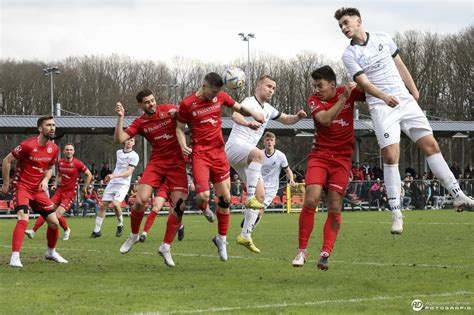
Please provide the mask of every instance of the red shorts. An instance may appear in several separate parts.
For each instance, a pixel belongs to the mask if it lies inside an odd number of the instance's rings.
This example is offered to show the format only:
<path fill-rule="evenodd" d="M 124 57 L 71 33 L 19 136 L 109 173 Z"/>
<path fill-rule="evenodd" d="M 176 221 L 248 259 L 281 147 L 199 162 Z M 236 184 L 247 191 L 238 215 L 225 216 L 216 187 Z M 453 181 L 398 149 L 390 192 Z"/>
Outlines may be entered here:
<path fill-rule="evenodd" d="M 14 208 L 19 210 L 19 208 L 23 208 L 25 212 L 30 207 L 36 212 L 52 212 L 56 209 L 53 203 L 49 198 L 48 194 L 44 191 L 38 190 L 33 190 L 26 187 L 23 185 L 19 184 L 14 186 L 12 191 L 13 195 Z"/>
<path fill-rule="evenodd" d="M 213 184 L 222 182 L 226 180 L 230 177 L 230 165 L 224 150 L 224 147 L 212 150 L 194 153 L 192 157 L 192 163 L 193 179 L 195 187 L 195 192 L 199 193 L 210 190 L 209 185 L 209 180 L 215 183 Z"/>
<path fill-rule="evenodd" d="M 351 157 L 343 156 L 317 156 L 313 154 L 310 154 L 307 166 L 305 182 L 306 185 L 312 185 L 316 184 L 326 188 L 328 190 L 332 190 L 344 195 L 348 185 L 350 169 L 352 160 Z"/>
<path fill-rule="evenodd" d="M 66 212 L 69 210 L 73 203 L 76 197 L 76 191 L 66 191 L 59 189 L 58 189 L 51 199 L 51 203 L 52 201 L 56 206 L 60 206 L 66 210 Z"/>
<path fill-rule="evenodd" d="M 171 193 L 169 189 L 168 182 L 166 181 L 161 184 L 157 193 L 156 192 L 156 197 L 160 197 L 168 200 L 170 196 L 170 192 Z"/>
<path fill-rule="evenodd" d="M 160 165 L 156 163 L 151 162 L 146 166 L 139 184 L 145 184 L 156 188 L 160 187 L 166 180 L 170 192 L 178 191 L 183 192 L 187 194 L 188 190 L 188 185 L 186 169 L 184 161 L 179 161 L 174 164 L 168 165 Z"/>

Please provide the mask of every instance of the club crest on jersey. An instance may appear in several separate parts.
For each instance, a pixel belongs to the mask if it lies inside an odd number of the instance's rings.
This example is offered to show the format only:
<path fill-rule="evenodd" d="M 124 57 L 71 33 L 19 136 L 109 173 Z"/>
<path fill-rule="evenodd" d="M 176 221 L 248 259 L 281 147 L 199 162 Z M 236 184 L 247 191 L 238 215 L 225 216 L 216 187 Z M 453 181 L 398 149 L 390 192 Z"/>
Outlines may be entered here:
<path fill-rule="evenodd" d="M 194 117 L 198 116 L 197 115 L 197 114 L 194 110 L 192 113 L 193 118 Z"/>
<path fill-rule="evenodd" d="M 20 152 L 22 149 L 21 145 L 18 145 L 15 149 L 16 152 Z"/>
<path fill-rule="evenodd" d="M 214 103 L 218 101 L 218 98 L 216 97 L 214 97 L 212 101 Z"/>
<path fill-rule="evenodd" d="M 380 52 L 383 48 L 383 45 L 381 44 L 379 44 L 378 48 Z"/>
<path fill-rule="evenodd" d="M 160 113 L 159 115 L 160 119 L 162 119 L 166 116 L 165 115 L 164 113 Z"/>
<path fill-rule="evenodd" d="M 52 153 L 52 147 L 48 147 L 47 149 L 47 153 Z"/>
<path fill-rule="evenodd" d="M 35 148 L 31 151 L 33 152 L 37 152 L 38 151 L 37 148 Z"/>

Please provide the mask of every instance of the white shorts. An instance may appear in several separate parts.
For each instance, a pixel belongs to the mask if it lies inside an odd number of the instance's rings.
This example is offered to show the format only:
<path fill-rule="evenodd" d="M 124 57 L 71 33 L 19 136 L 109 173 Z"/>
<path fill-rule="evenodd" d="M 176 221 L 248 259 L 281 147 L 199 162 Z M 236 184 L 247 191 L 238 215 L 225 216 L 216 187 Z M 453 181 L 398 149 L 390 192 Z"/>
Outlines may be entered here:
<path fill-rule="evenodd" d="M 414 142 L 427 135 L 432 134 L 432 129 L 425 115 L 417 103 L 411 95 L 407 95 L 405 96 L 398 96 L 399 105 L 393 108 L 385 104 L 373 104 L 369 106 L 369 109 L 374 129 L 380 149 L 400 142 L 401 130 Z"/>
<path fill-rule="evenodd" d="M 251 151 L 257 147 L 244 143 L 233 143 L 227 142 L 225 147 L 225 151 L 230 164 L 238 174 L 242 182 L 245 183 L 247 182 L 246 175 L 246 171 L 248 167 L 248 158 Z"/>
<path fill-rule="evenodd" d="M 106 186 L 106 187 L 103 194 L 102 201 L 117 201 L 121 203 L 125 198 L 129 190 L 130 185 L 126 184 L 121 184 L 111 183 Z"/>
<path fill-rule="evenodd" d="M 272 203 L 278 191 L 278 187 L 276 188 L 270 187 L 272 188 L 266 187 L 265 188 L 265 199 L 263 203 L 265 207 L 265 208 L 269 207 Z"/>

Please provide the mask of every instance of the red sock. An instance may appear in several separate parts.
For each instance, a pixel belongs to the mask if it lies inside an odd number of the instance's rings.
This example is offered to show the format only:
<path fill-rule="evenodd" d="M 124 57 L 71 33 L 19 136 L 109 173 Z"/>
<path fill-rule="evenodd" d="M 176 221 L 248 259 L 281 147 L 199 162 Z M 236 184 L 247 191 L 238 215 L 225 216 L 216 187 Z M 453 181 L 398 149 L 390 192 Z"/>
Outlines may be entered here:
<path fill-rule="evenodd" d="M 157 215 L 158 214 L 151 210 L 147 217 L 144 227 L 144 232 L 148 233 L 149 230 L 153 224 Z"/>
<path fill-rule="evenodd" d="M 13 231 L 12 240 L 12 252 L 20 252 L 23 242 L 25 234 L 24 234 L 26 230 L 28 225 L 28 221 L 24 220 L 18 220 L 15 227 Z"/>
<path fill-rule="evenodd" d="M 314 226 L 315 208 L 311 208 L 303 206 L 303 208 L 300 214 L 299 219 L 299 249 L 306 249 L 307 247 L 308 241 L 311 235 Z"/>
<path fill-rule="evenodd" d="M 134 234 L 138 234 L 139 232 L 141 223 L 145 213 L 144 211 L 140 212 L 138 212 L 133 208 L 132 208 L 130 216 L 131 220 L 131 232 Z"/>
<path fill-rule="evenodd" d="M 201 205 L 197 204 L 198 208 L 201 210 L 206 210 L 208 206 L 208 201 L 206 201 Z"/>
<path fill-rule="evenodd" d="M 328 213 L 327 219 L 324 227 L 324 231 L 323 244 L 322 251 L 324 251 L 330 254 L 333 248 L 340 228 L 341 222 L 341 213 L 337 212 L 338 213 Z"/>
<path fill-rule="evenodd" d="M 216 213 L 218 224 L 218 234 L 223 236 L 227 236 L 230 220 L 230 214 L 229 212 L 225 213 L 220 212 L 222 211 L 217 211 Z"/>
<path fill-rule="evenodd" d="M 36 231 L 45 223 L 45 219 L 41 216 L 39 216 L 35 222 L 33 229 L 34 232 L 38 232 Z"/>
<path fill-rule="evenodd" d="M 168 217 L 165 234 L 163 242 L 167 244 L 171 244 L 173 241 L 175 237 L 177 230 L 181 224 L 181 220 L 176 217 L 175 215 L 169 213 Z"/>
<path fill-rule="evenodd" d="M 61 216 L 59 216 L 58 219 L 60 225 L 63 229 L 64 231 L 68 230 L 68 225 L 65 217 Z"/>
<path fill-rule="evenodd" d="M 48 248 L 55 248 L 59 237 L 59 229 L 57 228 L 54 229 L 48 226 L 46 235 L 47 237 L 47 244 Z"/>

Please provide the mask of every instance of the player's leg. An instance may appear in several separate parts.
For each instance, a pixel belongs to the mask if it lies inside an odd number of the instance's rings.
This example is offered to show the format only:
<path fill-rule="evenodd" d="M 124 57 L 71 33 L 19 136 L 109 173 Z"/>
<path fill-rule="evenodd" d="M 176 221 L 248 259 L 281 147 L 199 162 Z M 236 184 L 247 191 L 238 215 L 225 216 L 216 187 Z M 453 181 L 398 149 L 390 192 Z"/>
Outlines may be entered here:
<path fill-rule="evenodd" d="M 226 261 L 228 258 L 226 244 L 227 246 L 227 235 L 229 227 L 230 221 L 230 212 L 229 210 L 231 197 L 230 196 L 230 179 L 228 176 L 225 180 L 214 184 L 215 191 L 218 198 L 218 207 L 216 213 L 218 225 L 218 231 L 217 235 L 213 239 L 214 243 L 218 249 L 219 256 L 222 261 Z"/>
<path fill-rule="evenodd" d="M 25 232 L 27 228 L 29 219 L 29 209 L 28 205 L 17 205 L 16 199 L 14 194 L 14 204 L 15 202 L 14 210 L 17 215 L 17 222 L 13 231 L 12 236 L 12 253 L 9 265 L 12 267 L 16 267 L 20 268 L 23 267 L 20 258 L 20 253 L 22 245 L 24 240 Z"/>
<path fill-rule="evenodd" d="M 263 152 L 257 148 L 253 148 L 250 152 L 247 160 L 248 166 L 246 170 L 246 177 L 247 195 L 245 204 L 247 208 L 256 209 L 261 209 L 265 206 L 262 204 L 264 196 L 264 192 L 262 195 L 263 183 L 261 186 L 259 196 L 262 200 L 258 200 L 256 195 L 257 185 L 258 181 L 262 182 L 261 177 L 261 170 L 263 162 L 265 158 Z"/>
<path fill-rule="evenodd" d="M 46 221 L 42 216 L 39 216 L 36 220 L 32 230 L 26 230 L 25 233 L 28 237 L 28 238 L 32 239 L 35 235 L 35 234 L 38 230 Z M 60 192 L 56 192 L 51 199 L 55 206 L 56 208 L 60 203 L 61 199 L 60 195 L 62 194 Z"/>
<path fill-rule="evenodd" d="M 106 211 L 110 202 L 110 200 L 104 200 L 105 197 L 106 199 L 105 193 L 100 204 L 99 210 L 96 216 L 95 225 L 90 237 L 92 238 L 96 238 L 101 236 L 101 227 L 105 218 L 106 214 Z"/>
<path fill-rule="evenodd" d="M 163 241 L 158 250 L 159 255 L 163 257 L 164 261 L 167 266 L 174 267 L 175 264 L 171 256 L 170 249 L 172 243 L 178 230 L 182 223 L 182 219 L 184 212 L 186 206 L 185 201 L 187 198 L 187 193 L 180 191 L 174 191 L 170 193 L 173 206 L 174 207 L 170 207 L 166 227 L 165 233 Z"/>
<path fill-rule="evenodd" d="M 255 227 L 256 223 L 260 216 L 260 212 L 263 212 L 264 208 L 254 209 L 250 207 L 253 206 L 249 203 L 245 203 L 248 208 L 244 210 L 244 219 L 241 232 L 237 237 L 237 244 L 244 246 L 254 253 L 260 253 L 260 249 L 256 247 L 253 241 L 251 234 Z M 260 178 L 257 182 L 255 191 L 255 195 L 251 200 L 256 200 L 263 205 L 265 195 L 263 182 Z"/>
<path fill-rule="evenodd" d="M 446 162 L 439 148 L 439 145 L 431 133 L 418 139 L 416 143 L 426 156 L 427 162 L 433 174 L 447 190 L 454 199 L 454 207 L 463 210 L 474 210 L 474 200 L 466 196 L 461 189 L 459 184 Z M 417 132 L 416 130 L 411 133 Z"/>
<path fill-rule="evenodd" d="M 69 240 L 71 230 L 68 225 L 67 221 L 64 215 L 70 208 L 73 202 L 73 198 L 65 198 L 61 203 L 56 209 L 56 215 L 58 219 L 59 223 L 63 230 L 64 231 L 63 240 Z"/>
<path fill-rule="evenodd" d="M 112 201 L 113 209 L 114 207 L 115 214 L 117 221 L 116 233 L 116 237 L 121 237 L 123 232 L 123 213 L 121 205 L 121 200 L 116 199 Z"/>
<path fill-rule="evenodd" d="M 212 161 L 210 161 L 204 157 L 195 157 L 192 161 L 193 182 L 194 182 L 196 197 L 196 205 L 202 212 L 206 218 L 210 223 L 214 222 L 214 215 L 209 206 L 209 187 L 210 171 L 209 167 L 212 165 Z M 218 164 L 218 161 L 214 162 Z"/>
<path fill-rule="evenodd" d="M 56 247 L 59 236 L 59 226 L 60 224 L 55 211 L 48 212 L 40 212 L 41 215 L 44 216 L 48 224 L 47 233 L 47 249 L 45 253 L 45 259 L 52 260 L 59 263 L 67 263 L 69 262 L 56 252 Z"/>
<path fill-rule="evenodd" d="M 154 201 L 151 209 L 147 217 L 142 234 L 140 236 L 139 241 L 141 242 L 145 242 L 148 233 L 154 223 L 155 220 L 159 212 L 162 208 L 167 199 L 162 197 L 163 196 L 157 196 Z"/>

